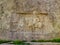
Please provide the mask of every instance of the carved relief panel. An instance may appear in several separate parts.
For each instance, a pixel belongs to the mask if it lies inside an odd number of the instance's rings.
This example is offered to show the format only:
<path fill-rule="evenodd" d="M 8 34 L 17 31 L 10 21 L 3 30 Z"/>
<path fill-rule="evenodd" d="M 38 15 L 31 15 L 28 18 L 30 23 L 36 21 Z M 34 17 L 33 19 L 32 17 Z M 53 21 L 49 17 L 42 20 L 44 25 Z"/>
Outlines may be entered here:
<path fill-rule="evenodd" d="M 49 18 L 47 13 L 21 13 L 20 15 L 20 19 L 18 23 L 18 29 L 19 27 L 20 31 L 24 33 L 23 35 L 25 35 L 24 38 L 29 39 L 27 38 L 33 39 L 31 38 L 36 39 L 44 37 L 44 35 L 51 33 L 53 32 L 51 31 L 54 31 L 52 24 Z M 22 30 L 24 31 L 21 31 Z M 30 36 L 29 37 L 29 35 L 30 35 Z M 43 36 L 40 36 L 41 35 Z"/>

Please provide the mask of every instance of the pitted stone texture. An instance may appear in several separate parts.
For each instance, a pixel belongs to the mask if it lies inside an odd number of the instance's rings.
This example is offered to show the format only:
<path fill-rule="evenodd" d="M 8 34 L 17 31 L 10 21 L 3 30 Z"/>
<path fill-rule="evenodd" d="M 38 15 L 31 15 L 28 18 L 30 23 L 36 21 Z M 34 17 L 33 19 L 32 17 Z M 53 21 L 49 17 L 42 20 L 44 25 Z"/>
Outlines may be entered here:
<path fill-rule="evenodd" d="M 49 39 L 57 37 L 60 37 L 59 35 L 60 35 L 59 31 L 60 33 L 60 0 L 0 0 L 0 39 L 7 39 L 5 38 L 10 39 L 19 39 L 24 40 L 39 39 Z M 43 13 L 48 13 L 48 15 L 44 15 L 40 14 L 38 16 L 36 13 Z M 35 13 L 34 12 L 35 10 L 37 12 Z M 28 13 L 32 13 L 30 14 L 28 14 Z M 26 15 L 25 13 L 26 13 L 27 13 Z"/>

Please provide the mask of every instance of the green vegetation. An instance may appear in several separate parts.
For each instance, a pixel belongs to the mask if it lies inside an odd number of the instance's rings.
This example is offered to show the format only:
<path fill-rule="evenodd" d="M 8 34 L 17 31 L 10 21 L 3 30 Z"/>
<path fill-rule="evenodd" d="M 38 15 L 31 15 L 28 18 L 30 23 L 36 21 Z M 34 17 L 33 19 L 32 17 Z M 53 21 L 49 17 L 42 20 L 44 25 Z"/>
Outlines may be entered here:
<path fill-rule="evenodd" d="M 20 44 L 25 42 L 27 41 L 22 40 L 24 41 L 18 40 L 14 40 L 8 43 L 13 44 Z"/>
<path fill-rule="evenodd" d="M 0 44 L 5 43 L 12 42 L 9 40 L 0 40 Z"/>
<path fill-rule="evenodd" d="M 30 45 L 30 43 L 22 43 L 20 44 L 14 44 L 17 45 Z"/>
<path fill-rule="evenodd" d="M 30 45 L 30 43 L 24 43 L 27 41 L 22 40 L 24 41 L 17 40 L 13 40 L 15 41 L 11 41 L 13 42 L 8 44 L 10 44 L 21 45 Z"/>
<path fill-rule="evenodd" d="M 46 40 L 33 40 L 30 42 L 60 42 L 60 38 L 54 38 L 56 39 Z"/>
<path fill-rule="evenodd" d="M 0 44 L 5 43 L 17 45 L 30 45 L 30 43 L 24 43 L 27 41 L 22 40 L 24 41 L 16 40 L 0 40 Z"/>
<path fill-rule="evenodd" d="M 19 44 L 14 44 L 17 45 L 30 45 L 30 43 L 21 43 Z"/>
<path fill-rule="evenodd" d="M 51 42 L 60 42 L 60 38 L 55 38 L 54 40 L 53 38 Z"/>
<path fill-rule="evenodd" d="M 30 45 L 30 43 L 26 43 L 26 41 L 22 40 L 24 41 L 18 40 L 0 40 L 0 44 L 5 43 L 18 45 Z M 54 38 L 56 39 L 46 40 L 31 40 L 31 42 L 59 42 L 60 44 L 60 38 Z"/>

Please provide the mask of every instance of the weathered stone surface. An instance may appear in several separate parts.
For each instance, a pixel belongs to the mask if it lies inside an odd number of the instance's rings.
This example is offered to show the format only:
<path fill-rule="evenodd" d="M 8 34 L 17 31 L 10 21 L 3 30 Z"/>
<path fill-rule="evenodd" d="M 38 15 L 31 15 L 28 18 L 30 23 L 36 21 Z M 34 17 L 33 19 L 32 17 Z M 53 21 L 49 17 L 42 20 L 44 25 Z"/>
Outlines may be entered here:
<path fill-rule="evenodd" d="M 60 30 L 60 0 L 0 0 L 0 39 L 18 39 L 25 40 L 40 39 L 46 39 L 59 38 L 60 36 L 60 32 L 59 34 Z"/>

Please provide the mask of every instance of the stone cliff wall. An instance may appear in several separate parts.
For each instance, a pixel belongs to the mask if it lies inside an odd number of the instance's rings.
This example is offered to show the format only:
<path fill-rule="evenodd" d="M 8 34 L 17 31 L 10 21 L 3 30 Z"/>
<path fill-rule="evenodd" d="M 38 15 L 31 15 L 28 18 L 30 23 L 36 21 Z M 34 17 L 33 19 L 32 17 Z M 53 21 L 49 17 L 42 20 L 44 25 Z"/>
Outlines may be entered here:
<path fill-rule="evenodd" d="M 46 39 L 59 38 L 60 36 L 60 32 L 59 34 L 60 30 L 60 0 L 0 0 L 0 39 L 16 39 L 25 40 L 40 39 Z"/>

